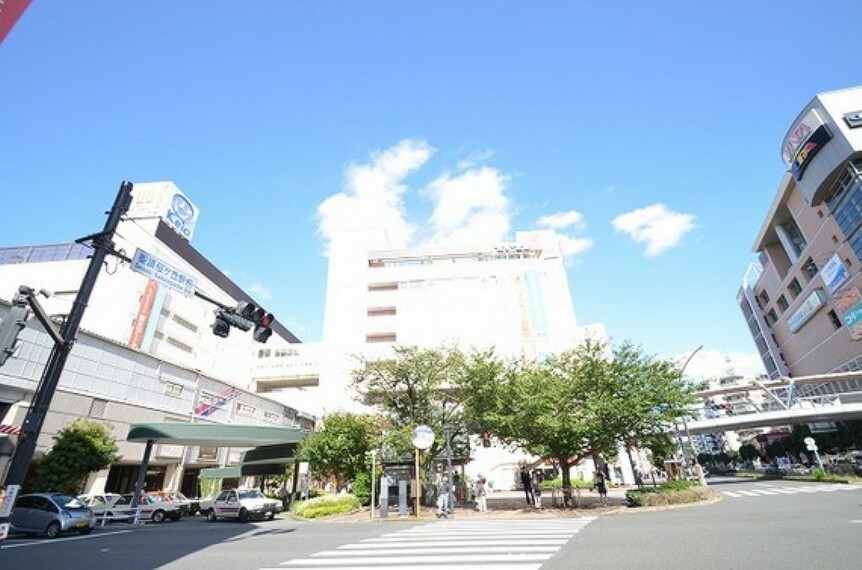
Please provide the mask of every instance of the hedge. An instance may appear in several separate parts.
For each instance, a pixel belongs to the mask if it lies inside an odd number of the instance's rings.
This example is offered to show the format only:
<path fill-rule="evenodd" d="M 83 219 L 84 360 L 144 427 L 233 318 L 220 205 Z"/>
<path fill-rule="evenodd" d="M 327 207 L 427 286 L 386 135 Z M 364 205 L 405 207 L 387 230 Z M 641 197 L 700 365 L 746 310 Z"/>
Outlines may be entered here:
<path fill-rule="evenodd" d="M 646 488 L 639 490 L 630 490 L 626 492 L 626 499 L 630 507 L 651 506 L 661 506 L 682 504 L 706 501 L 716 496 L 716 492 L 709 488 L 690 481 L 676 480 L 664 484 L 655 488 Z"/>
<path fill-rule="evenodd" d="M 337 495 L 326 495 L 304 501 L 296 502 L 292 507 L 291 511 L 294 515 L 305 518 L 311 519 L 352 512 L 360 508 L 360 502 L 356 496 L 348 494 L 341 494 Z"/>

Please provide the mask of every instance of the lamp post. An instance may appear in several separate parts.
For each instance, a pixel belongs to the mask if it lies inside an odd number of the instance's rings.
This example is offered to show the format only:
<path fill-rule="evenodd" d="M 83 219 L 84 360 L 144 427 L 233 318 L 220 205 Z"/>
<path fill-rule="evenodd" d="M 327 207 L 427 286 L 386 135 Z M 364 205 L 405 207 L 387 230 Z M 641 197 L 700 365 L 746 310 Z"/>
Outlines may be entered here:
<path fill-rule="evenodd" d="M 370 513 L 370 517 L 373 521 L 374 518 L 375 502 L 375 476 L 376 456 L 377 450 L 373 449 L 368 452 L 371 458 L 371 496 Z"/>
<path fill-rule="evenodd" d="M 696 451 L 694 447 L 685 416 L 683 414 L 682 419 L 684 428 L 691 452 L 692 457 L 699 480 L 702 485 L 705 485 L 705 480 L 702 474 L 703 472 L 698 460 Z M 696 353 L 702 349 L 704 345 L 700 345 L 690 354 L 680 370 L 680 379 L 684 378 L 684 371 Z M 685 451 L 683 447 L 683 457 L 685 460 Z"/>

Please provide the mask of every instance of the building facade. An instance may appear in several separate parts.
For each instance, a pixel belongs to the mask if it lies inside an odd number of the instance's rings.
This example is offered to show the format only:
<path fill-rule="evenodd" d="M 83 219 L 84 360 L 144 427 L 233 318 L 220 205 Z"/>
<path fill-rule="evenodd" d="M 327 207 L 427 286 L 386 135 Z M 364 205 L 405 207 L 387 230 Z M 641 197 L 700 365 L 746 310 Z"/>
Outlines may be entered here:
<path fill-rule="evenodd" d="M 787 169 L 754 244 L 759 261 L 750 268 L 737 295 L 737 299 L 770 378 L 802 376 L 862 369 L 862 277 L 859 272 L 862 255 L 862 87 L 818 94 L 801 112 L 783 140 L 781 153 Z M 810 390 L 862 391 L 862 381 L 850 380 Z"/>
<path fill-rule="evenodd" d="M 252 374 L 261 344 L 253 342 L 251 334 L 234 329 L 227 338 L 216 337 L 212 330 L 215 302 L 228 306 L 253 299 L 189 244 L 198 220 L 197 208 L 171 182 L 135 184 L 132 205 L 115 233 L 115 249 L 130 259 L 151 259 L 162 271 L 145 273 L 112 256 L 97 281 L 37 445 L 37 456 L 49 449 L 57 432 L 77 418 L 93 418 L 113 425 L 123 458 L 109 469 L 92 477 L 87 490 L 129 491 L 145 445 L 123 441 L 131 424 L 142 422 L 208 422 L 295 426 L 313 426 L 313 417 L 286 403 L 256 394 Z M 89 246 L 69 243 L 0 249 L 0 318 L 4 317 L 20 284 L 54 292 L 42 305 L 57 320 L 68 314 L 89 262 Z M 8 449 L 15 439 L 14 426 L 21 424 L 54 342 L 33 318 L 20 334 L 21 345 L 0 369 L 0 421 L 10 427 L 3 449 Z M 147 477 L 150 487 L 195 489 L 198 469 L 236 463 L 240 450 L 158 445 Z M 273 337 L 288 345 L 299 340 L 275 321 Z M 0 459 L 0 477 L 2 481 L 9 458 L 6 452 Z"/>

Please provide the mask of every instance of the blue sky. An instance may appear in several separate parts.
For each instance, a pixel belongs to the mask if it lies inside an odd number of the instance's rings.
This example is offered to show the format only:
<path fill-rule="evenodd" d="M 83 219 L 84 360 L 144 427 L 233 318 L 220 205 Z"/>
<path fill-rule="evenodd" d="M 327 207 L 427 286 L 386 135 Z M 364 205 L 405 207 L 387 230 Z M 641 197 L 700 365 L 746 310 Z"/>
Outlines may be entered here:
<path fill-rule="evenodd" d="M 0 185 L 4 204 L 0 246 L 68 241 L 100 229 L 120 181 L 173 180 L 202 210 L 193 245 L 262 301 L 304 341 L 320 340 L 325 289 L 327 224 L 339 220 L 330 204 L 370 197 L 402 225 L 410 243 L 554 226 L 567 238 L 570 285 L 580 323 L 604 322 L 614 342 L 630 339 L 659 356 L 685 355 L 701 344 L 716 353 L 755 353 L 734 298 L 752 256 L 751 247 L 784 172 L 779 151 L 783 135 L 815 93 L 859 84 L 856 3 L 836 1 L 690 2 L 573 2 L 395 1 L 291 2 L 34 0 L 0 48 Z"/>

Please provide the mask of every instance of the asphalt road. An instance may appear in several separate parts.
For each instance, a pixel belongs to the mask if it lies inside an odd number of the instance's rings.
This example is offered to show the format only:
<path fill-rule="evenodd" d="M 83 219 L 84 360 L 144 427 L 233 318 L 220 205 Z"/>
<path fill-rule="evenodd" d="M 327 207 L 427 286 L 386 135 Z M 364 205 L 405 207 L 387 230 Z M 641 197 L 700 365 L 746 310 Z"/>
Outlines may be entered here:
<path fill-rule="evenodd" d="M 265 568 L 314 569 L 354 568 L 395 570 L 403 568 L 488 570 L 623 569 L 797 569 L 862 568 L 862 487 L 838 487 L 809 483 L 735 481 L 712 481 L 725 498 L 716 504 L 659 511 L 628 512 L 618 515 L 564 519 L 459 519 L 444 521 L 394 521 L 382 523 L 305 523 L 284 518 L 244 524 L 232 521 L 206 522 L 200 517 L 130 528 L 116 523 L 82 538 L 73 534 L 53 541 L 14 536 L 0 547 L 0 569 L 164 569 L 255 570 Z"/>

